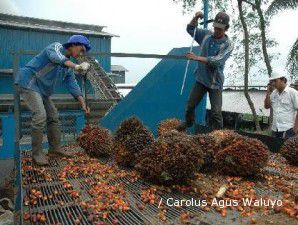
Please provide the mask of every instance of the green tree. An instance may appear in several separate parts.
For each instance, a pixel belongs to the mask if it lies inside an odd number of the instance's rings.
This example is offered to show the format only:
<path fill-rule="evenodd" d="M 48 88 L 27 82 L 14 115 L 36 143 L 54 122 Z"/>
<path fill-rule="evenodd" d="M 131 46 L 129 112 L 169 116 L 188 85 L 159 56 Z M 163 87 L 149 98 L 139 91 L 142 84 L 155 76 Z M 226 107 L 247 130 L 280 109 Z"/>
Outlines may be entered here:
<path fill-rule="evenodd" d="M 256 126 L 256 130 L 259 131 L 261 130 L 256 111 L 255 107 L 252 100 L 251 99 L 248 90 L 248 84 L 249 64 L 249 54 L 250 50 L 249 46 L 250 44 L 250 40 L 249 36 L 248 27 L 244 16 L 243 3 L 242 5 L 243 1 L 242 0 L 238 0 L 238 7 L 240 20 L 243 28 L 244 36 L 244 56 L 245 60 L 244 73 L 244 93 L 248 103 L 254 116 L 254 121 Z"/>
<path fill-rule="evenodd" d="M 255 4 L 253 5 L 252 6 L 256 8 L 258 14 L 259 20 L 259 25 L 261 33 L 262 47 L 264 61 L 266 66 L 269 77 L 271 77 L 272 69 L 270 61 L 270 57 L 267 50 L 267 45 L 266 26 L 266 19 L 264 16 L 262 8 L 261 9 L 262 0 L 255 0 Z"/>
<path fill-rule="evenodd" d="M 270 14 L 268 15 L 273 15 L 279 12 L 280 11 L 290 9 L 296 9 L 298 6 L 298 0 L 273 0 L 268 8 L 266 13 Z"/>
<path fill-rule="evenodd" d="M 298 7 L 298 0 L 273 0 L 269 6 L 266 12 L 268 15 L 272 16 L 276 14 L 281 11 L 291 9 L 297 9 Z M 286 66 L 290 74 L 292 79 L 296 79 L 297 78 L 298 68 L 298 37 L 295 42 L 292 46 L 287 58 L 287 61 Z"/>
<path fill-rule="evenodd" d="M 295 42 L 291 48 L 289 55 L 288 53 L 287 63 L 286 65 L 288 70 L 291 75 L 292 80 L 293 79 L 297 79 L 298 69 L 298 37 Z"/>

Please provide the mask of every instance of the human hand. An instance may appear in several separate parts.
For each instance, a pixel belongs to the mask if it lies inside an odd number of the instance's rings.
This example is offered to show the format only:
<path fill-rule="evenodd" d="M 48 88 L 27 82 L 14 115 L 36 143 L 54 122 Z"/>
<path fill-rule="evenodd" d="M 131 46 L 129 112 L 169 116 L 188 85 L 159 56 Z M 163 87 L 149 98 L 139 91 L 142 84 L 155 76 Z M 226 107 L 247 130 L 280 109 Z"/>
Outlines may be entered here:
<path fill-rule="evenodd" d="M 202 19 L 204 16 L 202 12 L 200 11 L 198 11 L 198 13 L 197 11 L 194 17 L 194 18 L 198 19 Z"/>
<path fill-rule="evenodd" d="M 186 54 L 186 58 L 190 60 L 197 60 L 197 56 L 192 52 L 190 52 Z"/>
<path fill-rule="evenodd" d="M 89 116 L 90 114 L 90 107 L 85 106 L 82 108 L 86 116 Z"/>
<path fill-rule="evenodd" d="M 86 62 L 84 62 L 80 64 L 75 66 L 75 70 L 80 71 L 86 71 L 90 68 L 90 64 Z"/>

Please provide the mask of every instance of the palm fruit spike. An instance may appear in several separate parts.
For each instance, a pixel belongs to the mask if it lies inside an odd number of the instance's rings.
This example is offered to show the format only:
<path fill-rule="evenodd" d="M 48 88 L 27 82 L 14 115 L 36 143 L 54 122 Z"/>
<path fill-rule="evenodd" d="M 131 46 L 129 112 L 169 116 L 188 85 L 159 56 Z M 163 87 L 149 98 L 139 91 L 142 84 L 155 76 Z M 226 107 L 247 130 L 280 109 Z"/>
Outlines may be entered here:
<path fill-rule="evenodd" d="M 149 148 L 143 151 L 140 155 L 140 161 L 135 168 L 140 172 L 141 176 L 149 180 L 154 183 L 165 184 L 163 185 L 180 184 L 185 184 L 191 181 L 194 177 L 195 172 L 200 168 L 203 163 L 203 154 L 198 154 L 198 149 L 192 137 L 186 134 L 175 131 L 170 131 L 165 134 L 157 139 Z"/>
<path fill-rule="evenodd" d="M 219 150 L 215 155 L 215 164 L 218 170 L 225 174 L 229 175 L 242 176 L 247 176 L 254 175 L 260 172 L 261 168 L 265 167 L 267 163 L 269 155 L 269 148 L 260 141 L 256 139 L 248 138 L 240 136 L 233 140 L 233 141 L 230 145 L 224 148 Z"/>
<path fill-rule="evenodd" d="M 161 121 L 158 127 L 158 136 L 161 136 L 169 131 L 174 130 L 178 129 L 177 128 L 182 122 L 181 120 L 174 118 L 170 119 L 169 119 Z"/>
<path fill-rule="evenodd" d="M 298 136 L 297 136 L 289 138 L 285 141 L 280 151 L 283 157 L 287 160 L 289 164 L 296 166 L 298 166 Z"/>

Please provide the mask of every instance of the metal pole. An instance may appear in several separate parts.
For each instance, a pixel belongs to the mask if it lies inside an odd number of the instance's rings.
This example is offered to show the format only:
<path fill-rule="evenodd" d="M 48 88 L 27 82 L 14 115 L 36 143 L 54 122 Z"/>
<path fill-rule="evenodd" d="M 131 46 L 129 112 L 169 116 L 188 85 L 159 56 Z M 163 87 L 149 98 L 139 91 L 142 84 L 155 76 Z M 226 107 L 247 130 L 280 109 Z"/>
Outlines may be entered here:
<path fill-rule="evenodd" d="M 87 88 L 87 74 L 88 70 L 86 73 L 82 74 L 81 73 L 82 81 L 82 89 L 83 97 L 85 101 L 86 107 L 88 107 L 88 103 Z M 90 116 L 86 115 L 86 123 L 89 124 L 89 117 Z"/>
<path fill-rule="evenodd" d="M 183 93 L 184 88 L 187 74 L 190 61 L 191 60 L 187 60 L 187 62 L 184 75 L 183 78 L 183 80 L 181 88 L 180 95 L 184 94 Z M 193 38 L 191 43 L 190 50 L 188 51 L 192 52 L 193 47 L 195 39 L 196 32 L 197 30 L 197 26 L 194 30 Z"/>
<path fill-rule="evenodd" d="M 84 82 L 84 90 L 85 102 L 87 109 L 88 107 L 88 103 L 87 88 L 87 71 L 83 78 Z M 88 125 L 90 121 L 89 119 L 89 115 L 86 115 L 86 121 Z"/>
<path fill-rule="evenodd" d="M 90 56 L 94 56 L 113 57 L 121 57 L 140 58 L 148 58 L 165 59 L 169 59 L 186 60 L 186 57 L 183 55 L 170 55 L 152 54 L 134 53 L 122 53 L 100 52 L 96 52 L 94 53 L 89 53 L 86 55 Z M 39 53 L 40 52 L 34 51 L 12 51 L 9 53 L 13 54 L 26 55 L 35 55 Z"/>
<path fill-rule="evenodd" d="M 204 29 L 207 29 L 208 24 L 208 20 L 209 8 L 208 0 L 203 0 L 204 7 L 203 12 L 204 10 Z"/>
<path fill-rule="evenodd" d="M 203 0 L 204 6 L 204 10 L 203 8 L 204 14 L 204 19 L 203 17 L 204 21 L 203 24 L 205 29 L 207 28 L 208 22 L 208 10 L 209 12 L 208 0 Z M 191 60 L 187 60 L 187 62 L 184 75 L 183 78 L 183 80 L 181 88 L 180 95 L 184 94 L 183 93 L 184 88 L 187 74 L 190 61 Z M 193 47 L 194 43 L 197 30 L 197 26 L 194 30 L 193 38 L 191 44 L 190 48 L 190 52 L 192 52 Z"/>
<path fill-rule="evenodd" d="M 14 148 L 15 174 L 15 191 L 16 189 L 15 198 L 15 224 L 23 224 L 23 207 L 22 200 L 23 202 L 22 189 L 21 166 L 21 161 L 20 140 L 21 129 L 20 116 L 20 96 L 18 91 L 15 85 L 14 86 L 14 107 L 15 131 L 15 144 Z M 20 64 L 19 55 L 14 53 L 13 58 L 13 77 L 15 81 L 17 74 L 19 70 L 19 62 Z"/>

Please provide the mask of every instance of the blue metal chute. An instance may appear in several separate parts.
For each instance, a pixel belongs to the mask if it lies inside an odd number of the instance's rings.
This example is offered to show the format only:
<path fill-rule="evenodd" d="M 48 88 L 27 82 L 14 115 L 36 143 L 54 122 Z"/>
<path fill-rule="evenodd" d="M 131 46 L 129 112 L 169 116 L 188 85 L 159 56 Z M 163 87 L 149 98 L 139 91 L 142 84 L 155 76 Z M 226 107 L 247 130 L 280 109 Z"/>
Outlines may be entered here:
<path fill-rule="evenodd" d="M 182 95 L 180 95 L 180 90 L 186 63 L 186 60 L 163 59 L 139 82 L 133 90 L 100 121 L 101 125 L 109 129 L 114 132 L 120 123 L 128 117 L 135 116 L 142 120 L 147 127 L 151 129 L 154 134 L 157 134 L 157 129 L 159 122 L 165 119 L 174 117 L 183 120 L 186 105 L 189 93 L 195 81 L 193 74 L 197 64 L 193 61 L 189 64 L 189 68 L 185 84 L 185 89 Z M 196 121 L 197 124 L 205 124 L 206 106 L 206 96 L 195 111 L 197 116 Z M 185 55 L 189 50 L 189 48 L 175 48 L 168 53 L 171 55 Z M 195 46 L 194 52 L 198 53 L 199 48 Z"/>

